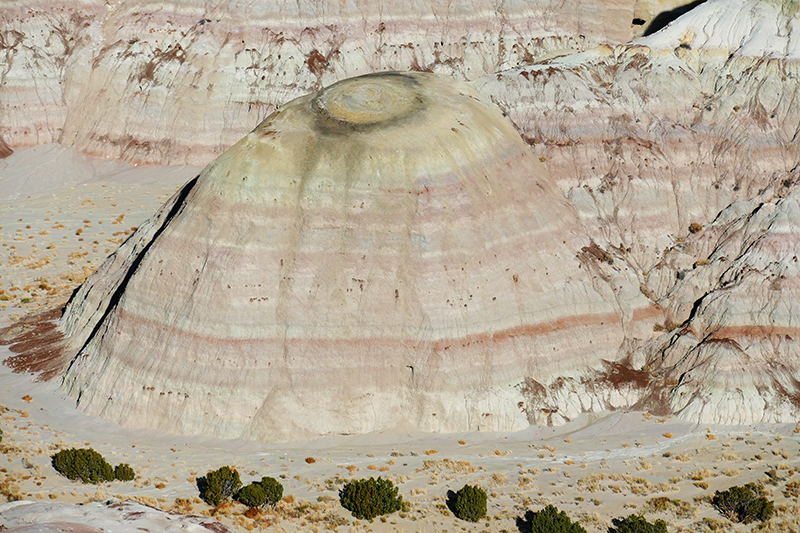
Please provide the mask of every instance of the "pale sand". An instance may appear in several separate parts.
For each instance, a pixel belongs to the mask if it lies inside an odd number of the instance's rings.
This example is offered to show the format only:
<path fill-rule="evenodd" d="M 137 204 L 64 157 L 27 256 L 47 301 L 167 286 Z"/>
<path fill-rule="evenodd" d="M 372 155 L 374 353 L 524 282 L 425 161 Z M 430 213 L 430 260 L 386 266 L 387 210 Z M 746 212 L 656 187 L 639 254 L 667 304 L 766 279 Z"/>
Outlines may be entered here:
<path fill-rule="evenodd" d="M 772 521 L 787 532 L 800 529 L 796 499 L 782 495 L 787 483 L 799 478 L 798 440 L 794 426 L 726 427 L 695 427 L 684 422 L 634 412 L 587 416 L 558 428 L 533 428 L 513 434 L 489 433 L 333 436 L 312 441 L 268 446 L 250 442 L 170 435 L 119 427 L 78 412 L 54 383 L 37 383 L 2 366 L 0 373 L 1 404 L 7 407 L 0 420 L 4 435 L 0 465 L 0 488 L 4 498 L 80 503 L 107 500 L 111 495 L 178 512 L 209 515 L 213 510 L 197 500 L 196 478 L 223 465 L 236 466 L 245 484 L 269 475 L 282 480 L 287 500 L 258 519 L 245 518 L 241 504 L 220 508 L 214 517 L 232 529 L 265 529 L 269 531 L 319 531 L 335 527 L 337 531 L 518 531 L 516 519 L 551 502 L 581 521 L 589 532 L 606 531 L 613 518 L 645 510 L 648 499 L 660 496 L 687 502 L 686 517 L 672 512 L 646 513 L 647 519 L 663 518 L 674 529 L 710 531 L 703 518 L 718 520 L 722 532 L 729 524 L 706 501 L 716 490 L 768 478 L 767 472 L 774 470 L 775 484 L 766 484 L 777 504 L 786 508 Z M 89 159 L 51 145 L 23 151 L 0 163 L 0 190 L 3 213 L 0 223 L 0 289 L 8 296 L 0 323 L 8 324 L 14 317 L 64 300 L 78 282 L 125 238 L 126 232 L 146 219 L 179 185 L 199 172 L 197 168 L 133 168 Z M 412 509 L 370 522 L 356 521 L 338 503 L 338 490 L 346 480 L 383 474 L 396 483 Z M 49 457 L 62 447 L 94 447 L 113 464 L 127 462 L 137 470 L 137 480 L 93 486 L 72 482 L 54 472 Z M 454 518 L 445 505 L 446 495 L 467 483 L 482 485 L 489 494 L 489 518 L 474 525 Z M 85 523 L 93 523 L 107 504 L 81 508 Z M 0 505 L 0 525 L 19 525 L 11 509 Z M 52 161 L 46 176 L 25 170 Z M 48 519 L 60 520 L 66 513 L 55 508 Z M 0 360 L 10 353 L 2 347 Z M 43 281 L 54 289 L 39 288 Z M 736 526 L 737 532 L 753 526 Z"/>
<path fill-rule="evenodd" d="M 602 418 L 579 420 L 559 428 L 535 428 L 512 434 L 373 435 L 329 437 L 307 442 L 267 446 L 250 442 L 170 435 L 117 427 L 76 411 L 54 383 L 36 383 L 3 367 L 0 375 L 7 411 L 2 416 L 5 452 L 0 477 L 5 493 L 21 494 L 25 499 L 79 503 L 107 499 L 111 494 L 161 508 L 208 514 L 212 509 L 196 500 L 186 506 L 176 505 L 176 498 L 193 499 L 198 495 L 194 479 L 223 465 L 236 466 L 245 484 L 266 475 L 279 478 L 292 502 L 260 519 L 273 531 L 304 531 L 339 524 L 338 531 L 517 531 L 516 518 L 551 502 L 581 521 L 588 531 L 606 531 L 612 518 L 643 511 L 648 500 L 658 495 L 689 502 L 689 517 L 678 518 L 674 513 L 647 513 L 648 519 L 664 518 L 671 526 L 702 530 L 698 523 L 705 517 L 722 519 L 703 499 L 731 485 L 766 479 L 768 471 L 775 468 L 781 481 L 767 487 L 779 505 L 789 505 L 788 513 L 798 512 L 795 502 L 780 493 L 800 468 L 797 452 L 798 438 L 791 427 L 732 428 L 728 427 L 694 428 L 680 421 L 659 419 L 639 413 L 610 413 Z M 399 485 L 402 496 L 412 504 L 410 512 L 390 514 L 385 521 L 357 522 L 338 504 L 337 495 L 343 481 L 373 475 L 384 475 Z M 113 464 L 128 462 L 138 473 L 135 482 L 115 482 L 97 487 L 70 481 L 54 472 L 49 457 L 60 447 L 86 447 L 97 449 Z M 444 504 L 448 490 L 458 490 L 464 483 L 479 484 L 490 493 L 489 519 L 472 525 L 454 518 Z M 235 504 L 215 515 L 224 525 L 245 529 L 259 522 L 243 517 L 245 507 Z M 787 514 L 772 521 L 791 520 Z"/>
<path fill-rule="evenodd" d="M 66 301 L 71 291 L 131 234 L 133 228 L 151 216 L 160 205 L 184 183 L 203 170 L 197 167 L 150 167 L 138 168 L 119 162 L 94 159 L 54 143 L 20 150 L 0 162 L 0 287 L 0 325 L 6 325 L 19 315 Z"/>

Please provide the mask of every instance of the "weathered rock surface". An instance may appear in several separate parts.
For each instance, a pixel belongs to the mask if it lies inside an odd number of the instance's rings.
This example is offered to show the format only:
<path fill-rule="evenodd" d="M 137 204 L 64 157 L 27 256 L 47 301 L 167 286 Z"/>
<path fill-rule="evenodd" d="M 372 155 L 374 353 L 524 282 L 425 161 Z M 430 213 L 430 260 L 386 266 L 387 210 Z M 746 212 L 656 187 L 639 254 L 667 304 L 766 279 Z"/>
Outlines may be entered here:
<path fill-rule="evenodd" d="M 121 423 L 178 431 L 274 441 L 331 433 L 413 428 L 435 431 L 518 429 L 529 423 L 559 423 L 587 411 L 632 407 L 704 422 L 740 423 L 793 421 L 800 410 L 795 308 L 798 297 L 797 183 L 800 178 L 800 61 L 794 36 L 798 18 L 795 2 L 709 0 L 658 33 L 630 44 L 598 47 L 566 57 L 511 60 L 501 54 L 477 68 L 467 57 L 412 64 L 465 78 L 491 71 L 473 84 L 506 112 L 532 151 L 491 110 L 470 108 L 486 101 L 464 84 L 456 92 L 425 74 L 375 77 L 391 89 L 343 84 L 287 105 L 204 171 L 129 240 L 75 296 L 60 323 L 62 353 L 72 358 L 63 383 L 83 409 Z M 203 158 L 226 145 L 221 138 L 209 144 L 200 126 L 189 139 L 160 147 L 133 143 L 130 158 Z M 284 85 L 284 95 L 322 84 L 364 64 L 338 49 L 319 72 L 286 74 L 307 82 Z M 132 93 L 172 97 L 156 76 Z M 416 80 L 427 96 L 411 105 L 404 80 Z M 241 98 L 223 104 L 240 111 L 234 129 L 264 113 L 268 105 L 241 120 Z M 367 69 L 398 66 L 379 53 Z M 84 134 L 74 130 L 75 143 L 91 151 Z M 313 71 L 310 51 L 297 66 Z M 159 138 L 175 139 L 166 121 Z M 184 67 L 174 47 L 175 73 Z M 122 63 L 135 57 L 116 51 Z M 492 72 L 517 63 L 524 67 Z M 213 21 L 196 26 L 204 33 Z"/>
<path fill-rule="evenodd" d="M 77 505 L 60 502 L 51 502 L 18 501 L 0 505 L 0 518 L 7 533 L 100 533 L 104 531 L 112 531 L 122 533 L 138 533 L 142 531 L 149 531 L 155 533 L 179 532 L 196 533 L 227 533 L 229 529 L 216 520 L 208 517 L 168 513 L 139 503 L 111 498 L 107 500 Z"/>
<path fill-rule="evenodd" d="M 63 385 L 83 410 L 125 425 L 273 441 L 329 434 L 412 428 L 428 431 L 513 430 L 548 419 L 549 412 L 532 408 L 543 382 L 582 369 L 603 370 L 603 359 L 614 358 L 624 337 L 650 327 L 651 302 L 636 289 L 625 294 L 595 287 L 573 251 L 592 245 L 577 233 L 578 221 L 524 142 L 497 109 L 467 85 L 422 73 L 392 73 L 351 79 L 287 104 L 212 164 L 123 245 L 75 295 L 61 321 L 71 358 Z M 591 411 L 629 403 L 622 387 L 584 401 Z"/>
<path fill-rule="evenodd" d="M 32 7 L 30 0 L 12 0 L 4 3 L 0 34 L 0 137 L 12 147 L 57 142 L 91 155 L 116 158 L 135 163 L 188 164 L 205 165 L 257 125 L 275 106 L 344 78 L 384 70 L 429 70 L 469 81 L 498 70 L 526 64 L 546 54 L 586 49 L 602 42 L 620 43 L 631 39 L 634 0 L 565 0 L 553 2 L 543 0 L 427 2 L 337 1 L 310 2 L 276 1 L 154 3 L 144 0 L 128 0 L 111 4 L 96 0 L 63 0 Z"/>
<path fill-rule="evenodd" d="M 656 49 L 674 50 L 679 47 L 692 50 L 716 51 L 725 58 L 729 55 L 752 57 L 796 60 L 800 59 L 800 45 L 795 37 L 800 29 L 799 5 L 796 1 L 770 0 L 741 0 L 730 2 L 712 0 L 696 7 L 689 16 L 684 16 L 670 24 L 665 30 L 641 39 L 637 43 Z"/>
<path fill-rule="evenodd" d="M 800 67 L 791 37 L 799 17 L 788 3 L 747 1 L 737 2 L 709 1 L 657 34 L 627 46 L 604 48 L 483 78 L 476 85 L 503 108 L 535 150 L 547 159 L 546 165 L 583 222 L 584 232 L 597 244 L 596 258 L 586 265 L 593 270 L 598 285 L 617 292 L 640 290 L 662 311 L 654 321 L 654 338 L 627 336 L 620 355 L 650 375 L 636 406 L 707 422 L 740 423 L 793 420 L 798 410 L 798 354 L 793 309 L 798 299 L 796 192 L 800 171 L 800 108 L 797 104 Z M 563 413 L 573 411 L 574 398 L 592 394 L 579 380 L 557 380 L 551 384 L 549 401 Z"/>

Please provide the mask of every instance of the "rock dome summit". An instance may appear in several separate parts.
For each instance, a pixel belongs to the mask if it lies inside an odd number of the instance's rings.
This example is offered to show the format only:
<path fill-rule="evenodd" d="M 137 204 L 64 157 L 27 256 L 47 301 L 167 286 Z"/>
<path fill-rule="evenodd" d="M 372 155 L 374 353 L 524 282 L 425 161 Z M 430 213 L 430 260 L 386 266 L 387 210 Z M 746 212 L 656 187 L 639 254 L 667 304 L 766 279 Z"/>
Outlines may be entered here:
<path fill-rule="evenodd" d="M 286 104 L 189 182 L 92 275 L 70 300 L 57 327 L 65 335 L 62 384 L 81 409 L 127 426 L 273 441 L 390 429 L 435 431 L 514 430 L 547 420 L 547 410 L 536 404 L 541 382 L 613 359 L 633 316 L 623 317 L 595 290 L 571 249 L 582 246 L 575 217 L 537 159 L 498 108 L 466 84 L 429 74 L 387 72 L 349 79 Z"/>

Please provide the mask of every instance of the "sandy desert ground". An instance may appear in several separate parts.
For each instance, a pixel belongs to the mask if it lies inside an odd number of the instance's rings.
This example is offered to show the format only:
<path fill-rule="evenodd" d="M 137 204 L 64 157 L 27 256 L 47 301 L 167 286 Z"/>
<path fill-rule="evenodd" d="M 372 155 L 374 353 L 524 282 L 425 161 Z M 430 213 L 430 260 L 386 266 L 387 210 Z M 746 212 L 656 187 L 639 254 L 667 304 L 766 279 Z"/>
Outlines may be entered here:
<path fill-rule="evenodd" d="M 5 396 L 2 417 L 4 463 L 0 469 L 0 489 L 5 498 L 36 502 L 38 515 L 70 522 L 100 524 L 117 500 L 128 500 L 174 513 L 207 516 L 233 530 L 301 531 L 519 531 L 518 518 L 551 502 L 592 531 L 606 531 L 613 518 L 641 512 L 649 519 L 664 518 L 672 531 L 720 531 L 733 530 L 796 531 L 800 528 L 798 443 L 795 427 L 695 427 L 684 422 L 637 413 L 610 413 L 601 417 L 587 417 L 562 427 L 533 429 L 511 434 L 478 433 L 388 436 L 340 436 L 270 447 L 251 442 L 168 435 L 117 427 L 77 412 L 54 383 L 34 383 L 28 376 L 11 374 L 5 367 L 0 375 Z M 285 487 L 285 500 L 258 517 L 249 518 L 243 505 L 233 504 L 214 509 L 199 501 L 195 478 L 224 464 L 236 467 L 245 483 L 266 475 L 279 479 Z M 397 484 L 410 509 L 368 522 L 354 520 L 338 503 L 338 490 L 347 480 L 381 474 Z M 50 458 L 59 448 L 93 446 L 113 464 L 126 461 L 137 470 L 137 480 L 92 486 L 70 481 L 54 472 Z M 708 504 L 713 491 L 752 481 L 763 481 L 779 509 L 768 527 L 732 525 Z M 456 519 L 446 506 L 447 493 L 466 483 L 479 484 L 490 494 L 488 519 L 475 524 Z M 23 524 L 26 507 L 13 502 L 0 508 L 0 524 L 8 526 Z M 656 511 L 658 498 L 669 498 L 668 511 Z M 84 504 L 66 509 L 60 503 Z"/>
<path fill-rule="evenodd" d="M 606 531 L 613 518 L 641 512 L 649 519 L 664 518 L 672 531 L 800 531 L 800 470 L 798 426 L 707 427 L 636 412 L 587 415 L 562 427 L 543 427 L 510 434 L 489 433 L 334 436 L 313 441 L 268 446 L 250 442 L 169 435 L 118 427 L 78 412 L 54 382 L 40 383 L 33 376 L 14 374 L 5 366 L 0 367 L 2 398 L 0 428 L 4 433 L 0 471 L 0 494 L 10 503 L 0 506 L 0 525 L 13 528 L 39 519 L 111 527 L 123 509 L 132 530 L 149 520 L 150 530 L 218 530 L 315 531 L 518 531 L 525 513 L 552 502 L 593 532 Z M 63 303 L 72 291 L 138 225 L 199 168 L 191 167 L 131 167 L 120 163 L 95 160 L 53 144 L 22 150 L 0 163 L 0 192 L 3 214 L 0 226 L 0 294 L 3 326 L 21 316 Z M 286 498 L 275 507 L 253 517 L 238 503 L 212 509 L 199 500 L 195 479 L 223 465 L 236 466 L 244 483 L 270 475 L 282 481 Z M 401 512 L 368 522 L 355 520 L 338 503 L 338 491 L 347 480 L 381 474 L 396 483 L 409 506 Z M 86 446 L 99 450 L 111 463 L 128 462 L 137 471 L 137 480 L 92 486 L 70 481 L 54 472 L 50 457 L 59 449 Z M 709 505 L 713 491 L 753 481 L 763 481 L 779 511 L 767 526 L 732 525 Z M 488 519 L 475 524 L 457 520 L 447 508 L 447 494 L 467 483 L 482 485 L 490 495 Z M 197 515 L 195 519 L 182 521 L 181 515 Z M 0 359 L 11 355 L 4 346 Z M 136 502 L 119 507 L 118 500 Z"/>

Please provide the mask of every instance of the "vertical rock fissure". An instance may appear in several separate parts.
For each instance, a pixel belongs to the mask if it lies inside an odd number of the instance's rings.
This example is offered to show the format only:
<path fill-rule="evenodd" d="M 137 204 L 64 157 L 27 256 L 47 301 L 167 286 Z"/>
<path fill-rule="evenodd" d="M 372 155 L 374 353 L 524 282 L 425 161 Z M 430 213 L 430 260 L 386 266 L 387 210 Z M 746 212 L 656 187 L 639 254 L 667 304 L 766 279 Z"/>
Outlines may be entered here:
<path fill-rule="evenodd" d="M 130 281 L 135 274 L 144 258 L 152 246 L 176 216 L 180 213 L 184 206 L 189 193 L 193 190 L 199 177 L 197 176 L 183 186 L 176 201 L 162 224 L 155 232 L 149 243 L 146 244 L 132 262 L 113 294 L 108 300 L 108 304 L 102 316 L 95 325 L 91 333 L 76 354 L 70 363 L 64 375 L 68 375 L 74 363 L 100 331 L 109 316 L 117 306 Z"/>

